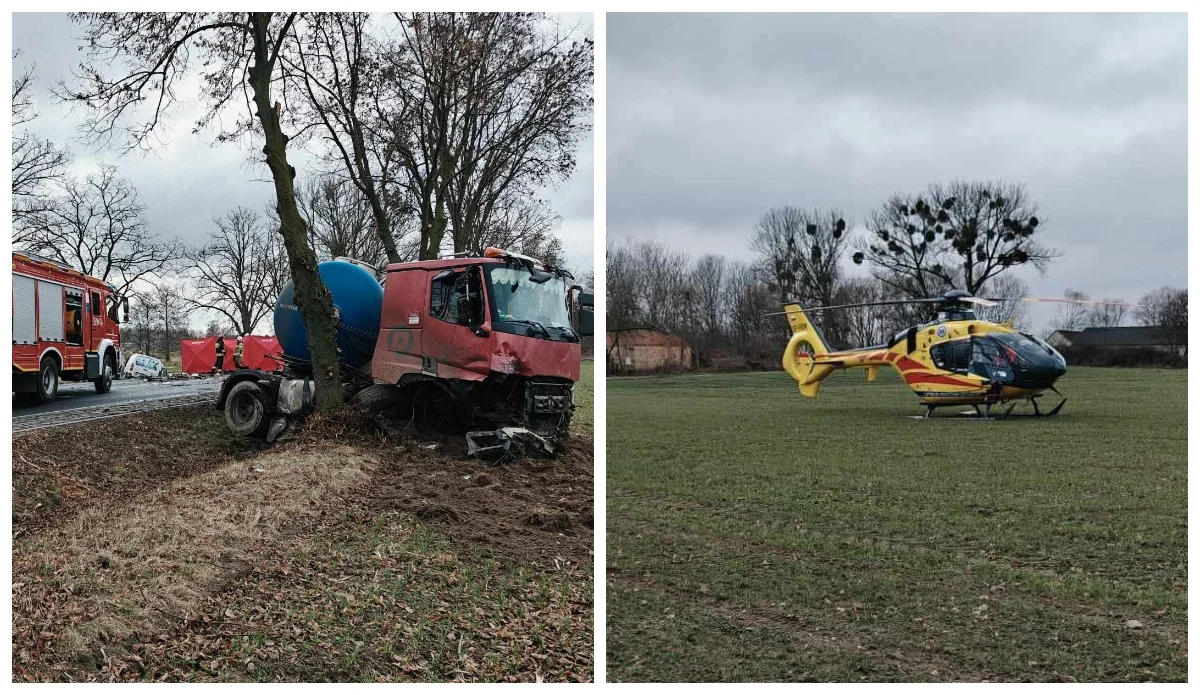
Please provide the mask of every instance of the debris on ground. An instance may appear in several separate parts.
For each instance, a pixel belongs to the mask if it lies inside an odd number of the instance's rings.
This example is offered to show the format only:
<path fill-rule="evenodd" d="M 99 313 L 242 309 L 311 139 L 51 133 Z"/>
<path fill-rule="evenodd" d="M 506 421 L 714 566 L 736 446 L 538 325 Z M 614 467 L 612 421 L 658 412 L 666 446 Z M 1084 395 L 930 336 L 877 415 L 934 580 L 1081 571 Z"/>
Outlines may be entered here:
<path fill-rule="evenodd" d="M 527 454 L 550 456 L 555 454 L 556 448 L 553 442 L 525 428 L 519 427 L 503 427 L 495 430 L 468 432 L 466 436 L 468 455 L 483 460 L 497 461 L 508 455 L 517 456 Z"/>

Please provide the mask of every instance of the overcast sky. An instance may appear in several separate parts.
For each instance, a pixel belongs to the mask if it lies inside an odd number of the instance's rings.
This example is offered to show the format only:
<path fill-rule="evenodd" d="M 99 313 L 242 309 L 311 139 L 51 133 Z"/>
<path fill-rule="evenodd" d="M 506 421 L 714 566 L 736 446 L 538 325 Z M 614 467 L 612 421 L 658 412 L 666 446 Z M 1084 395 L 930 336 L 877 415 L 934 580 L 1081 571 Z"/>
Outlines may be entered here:
<path fill-rule="evenodd" d="M 1161 285 L 1187 286 L 1187 21 L 1185 15 L 955 15 L 935 14 L 655 15 L 607 14 L 607 214 L 609 239 L 654 238 L 696 255 L 712 252 L 750 261 L 749 243 L 757 217 L 772 206 L 840 207 L 855 226 L 894 193 L 917 193 L 933 181 L 1004 179 L 1023 183 L 1039 210 L 1043 243 L 1065 252 L 1042 277 L 1033 268 L 1016 271 L 1035 294 L 1057 296 L 1070 287 L 1096 296 L 1136 298 Z"/>
<path fill-rule="evenodd" d="M 137 188 L 152 230 L 166 237 L 177 236 L 188 244 L 202 243 L 214 226 L 212 219 L 239 205 L 261 210 L 274 195 L 266 168 L 246 165 L 248 151 L 257 152 L 262 143 L 253 143 L 248 147 L 213 144 L 212 133 L 191 134 L 191 126 L 200 112 L 194 104 L 181 106 L 162 134 L 164 144 L 147 154 L 135 153 L 122 156 L 115 151 L 94 149 L 77 140 L 82 115 L 52 100 L 48 90 L 57 80 L 69 76 L 70 70 L 84 55 L 76 49 L 80 29 L 63 14 L 13 14 L 13 45 L 23 53 L 13 66 L 17 75 L 30 63 L 36 63 L 35 106 L 41 116 L 29 128 L 38 135 L 69 146 L 75 157 L 75 171 L 85 172 L 98 163 L 114 164 Z M 593 139 L 590 133 L 579 143 L 576 154 L 578 168 L 568 180 L 542 193 L 564 220 L 560 232 L 570 267 L 588 271 L 594 266 L 593 225 Z M 578 26 L 580 34 L 592 35 L 592 16 L 588 14 L 563 15 L 564 27 Z M 289 152 L 302 178 L 305 173 L 303 159 Z"/>

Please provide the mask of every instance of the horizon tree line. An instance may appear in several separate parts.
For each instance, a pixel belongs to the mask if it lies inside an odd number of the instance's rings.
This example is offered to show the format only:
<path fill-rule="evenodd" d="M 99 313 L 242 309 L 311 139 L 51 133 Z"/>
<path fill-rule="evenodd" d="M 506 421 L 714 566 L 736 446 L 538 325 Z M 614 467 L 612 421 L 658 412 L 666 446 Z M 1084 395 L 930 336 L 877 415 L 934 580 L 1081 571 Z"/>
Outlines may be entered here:
<path fill-rule="evenodd" d="M 774 364 L 788 332 L 780 312 L 784 303 L 795 301 L 810 307 L 936 297 L 953 288 L 998 300 L 998 306 L 976 308 L 981 319 L 1028 328 L 1027 285 L 1011 271 L 1030 266 L 1042 274 L 1062 252 L 1042 244 L 1044 224 L 1022 185 L 1000 181 L 933 183 L 918 194 L 896 194 L 867 216 L 862 230 L 854 230 L 842 210 L 779 207 L 766 210 L 756 223 L 750 245 L 757 257 L 744 263 L 710 253 L 694 259 L 655 241 L 609 242 L 607 254 L 607 330 L 616 332 L 644 328 L 680 335 L 692 345 L 694 367 L 739 361 L 752 366 Z M 1074 330 L 1089 325 L 1111 327 L 1129 321 L 1166 327 L 1173 344 L 1186 345 L 1186 289 L 1163 287 L 1147 295 L 1136 312 L 1128 311 L 1120 298 L 1106 298 L 1093 305 L 1062 305 L 1052 323 L 1053 329 Z M 898 331 L 928 319 L 926 306 L 915 304 L 864 307 L 823 313 L 818 320 L 824 337 L 834 349 L 883 344 Z M 866 265 L 867 275 L 848 275 L 850 268 Z M 1088 300 L 1086 295 L 1069 289 L 1066 298 Z"/>

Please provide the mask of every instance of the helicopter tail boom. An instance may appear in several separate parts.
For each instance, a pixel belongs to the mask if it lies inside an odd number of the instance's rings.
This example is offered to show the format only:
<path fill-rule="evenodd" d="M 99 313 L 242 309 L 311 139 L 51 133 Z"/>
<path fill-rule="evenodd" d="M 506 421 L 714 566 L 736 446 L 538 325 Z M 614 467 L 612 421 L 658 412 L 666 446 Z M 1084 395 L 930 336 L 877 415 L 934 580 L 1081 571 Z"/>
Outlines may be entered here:
<path fill-rule="evenodd" d="M 808 397 L 818 396 L 821 382 L 834 372 L 841 369 L 862 368 L 867 370 L 867 381 L 874 381 L 880 366 L 893 366 L 883 346 L 836 352 L 831 352 L 818 330 L 798 304 L 785 305 L 785 313 L 793 333 L 782 359 L 782 367 L 797 382 L 801 394 Z"/>

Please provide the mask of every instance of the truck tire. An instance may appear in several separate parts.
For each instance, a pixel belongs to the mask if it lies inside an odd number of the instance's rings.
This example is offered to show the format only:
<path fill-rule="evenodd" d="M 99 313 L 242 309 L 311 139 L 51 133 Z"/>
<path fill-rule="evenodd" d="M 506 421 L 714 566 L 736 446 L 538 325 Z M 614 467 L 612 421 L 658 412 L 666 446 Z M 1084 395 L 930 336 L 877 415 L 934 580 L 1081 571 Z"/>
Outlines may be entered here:
<path fill-rule="evenodd" d="M 101 394 L 107 394 L 111 389 L 113 380 L 115 377 L 115 361 L 111 352 L 105 354 L 103 362 L 100 376 L 93 380 L 96 393 Z"/>
<path fill-rule="evenodd" d="M 267 400 L 258 384 L 252 381 L 243 381 L 236 384 L 227 394 L 224 409 L 226 423 L 230 430 L 239 435 L 260 438 L 264 437 L 269 427 L 270 417 L 267 406 Z"/>
<path fill-rule="evenodd" d="M 35 402 L 44 405 L 52 402 L 56 399 L 59 383 L 59 369 L 57 363 L 53 357 L 46 355 L 40 364 Z"/>
<path fill-rule="evenodd" d="M 359 390 L 351 399 L 351 403 L 361 407 L 370 414 L 375 415 L 396 407 L 404 401 L 402 393 L 398 386 L 387 384 L 375 384 Z"/>

